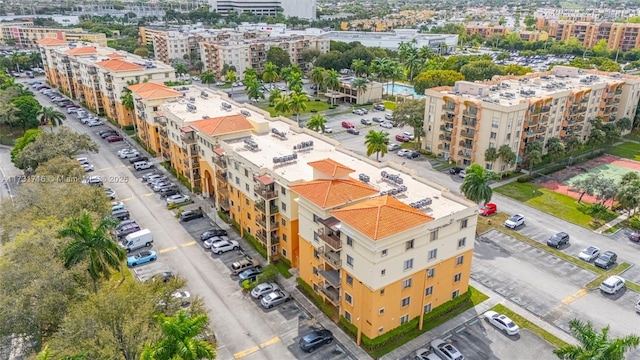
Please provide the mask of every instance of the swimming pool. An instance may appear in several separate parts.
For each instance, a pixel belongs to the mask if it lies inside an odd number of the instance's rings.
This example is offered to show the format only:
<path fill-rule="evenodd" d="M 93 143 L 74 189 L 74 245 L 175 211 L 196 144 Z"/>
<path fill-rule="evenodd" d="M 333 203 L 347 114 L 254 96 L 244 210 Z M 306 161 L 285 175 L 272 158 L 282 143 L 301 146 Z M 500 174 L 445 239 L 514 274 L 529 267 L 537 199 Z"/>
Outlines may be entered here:
<path fill-rule="evenodd" d="M 418 95 L 412 86 L 401 84 L 397 84 L 387 83 L 384 86 L 385 95 L 386 94 L 404 96 L 412 96 L 417 99 L 418 98 L 424 98 L 424 95 Z"/>

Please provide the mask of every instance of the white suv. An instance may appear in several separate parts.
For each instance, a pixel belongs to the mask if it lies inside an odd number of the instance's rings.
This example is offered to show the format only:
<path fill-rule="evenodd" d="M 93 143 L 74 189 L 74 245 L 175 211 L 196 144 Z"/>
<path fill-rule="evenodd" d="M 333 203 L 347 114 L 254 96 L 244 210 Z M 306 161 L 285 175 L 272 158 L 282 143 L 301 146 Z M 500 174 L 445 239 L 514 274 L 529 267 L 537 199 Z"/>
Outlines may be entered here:
<path fill-rule="evenodd" d="M 614 294 L 614 295 L 625 287 L 625 281 L 622 277 L 613 275 L 615 276 L 611 276 L 601 283 L 600 290 L 608 294 Z"/>
<path fill-rule="evenodd" d="M 464 356 L 451 344 L 439 339 L 431 341 L 431 350 L 443 360 L 464 360 Z"/>
<path fill-rule="evenodd" d="M 515 214 L 505 221 L 504 226 L 513 229 L 525 224 L 525 219 L 523 215 L 519 214 Z"/>

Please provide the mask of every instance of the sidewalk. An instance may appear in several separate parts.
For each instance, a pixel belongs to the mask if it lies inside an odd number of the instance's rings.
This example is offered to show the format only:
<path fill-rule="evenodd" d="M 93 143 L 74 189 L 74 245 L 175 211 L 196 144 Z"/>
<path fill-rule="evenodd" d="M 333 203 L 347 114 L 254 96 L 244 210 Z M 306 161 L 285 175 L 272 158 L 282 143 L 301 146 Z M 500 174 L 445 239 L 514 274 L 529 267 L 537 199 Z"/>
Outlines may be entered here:
<path fill-rule="evenodd" d="M 610 221 L 594 231 L 596 233 L 601 234 L 606 231 L 610 229 L 616 225 L 628 219 L 629 219 L 629 213 L 625 213 Z M 636 213 L 636 211 L 633 212 Z"/>

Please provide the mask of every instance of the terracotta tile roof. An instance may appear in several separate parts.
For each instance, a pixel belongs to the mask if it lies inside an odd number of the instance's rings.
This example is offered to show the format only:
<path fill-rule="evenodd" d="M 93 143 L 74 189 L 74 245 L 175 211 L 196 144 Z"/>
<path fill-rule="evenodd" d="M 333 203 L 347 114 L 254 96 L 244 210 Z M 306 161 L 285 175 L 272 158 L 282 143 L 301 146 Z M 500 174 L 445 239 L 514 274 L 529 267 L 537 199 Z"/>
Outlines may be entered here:
<path fill-rule="evenodd" d="M 55 38 L 45 38 L 38 40 L 38 44 L 41 45 L 66 45 L 67 43 L 66 41 Z"/>
<path fill-rule="evenodd" d="M 115 53 L 111 53 L 107 55 L 108 58 L 113 59 L 118 59 L 125 58 L 126 56 L 121 54 Z"/>
<path fill-rule="evenodd" d="M 85 46 L 87 47 L 82 47 L 70 49 L 65 51 L 66 54 L 73 55 L 88 55 L 97 54 L 97 51 L 95 47 L 89 46 Z"/>
<path fill-rule="evenodd" d="M 131 85 L 128 85 L 128 88 L 135 94 L 141 98 L 147 100 L 163 99 L 172 98 L 176 97 L 181 96 L 181 93 L 163 84 L 156 83 L 150 82 L 145 83 Z"/>
<path fill-rule="evenodd" d="M 241 114 L 237 114 L 233 115 L 214 118 L 209 118 L 201 120 L 197 120 L 189 123 L 190 126 L 208 135 L 213 136 L 222 135 L 245 131 L 253 129 L 253 127 L 249 121 Z"/>
<path fill-rule="evenodd" d="M 104 68 L 108 70 L 116 72 L 123 71 L 130 71 L 141 70 L 145 68 L 144 67 L 136 64 L 118 59 L 112 59 L 103 61 L 97 62 L 96 61 L 96 65 Z"/>
<path fill-rule="evenodd" d="M 225 153 L 224 149 L 220 147 L 218 147 L 213 150 L 215 154 L 220 155 L 218 156 L 223 156 Z"/>
<path fill-rule="evenodd" d="M 346 180 L 338 179 L 323 179 L 315 180 L 300 184 L 290 186 L 291 190 L 322 208 L 332 208 L 336 206 L 347 204 L 351 201 L 355 201 L 367 198 L 378 194 L 378 190 L 366 184 L 350 178 Z"/>
<path fill-rule="evenodd" d="M 356 171 L 335 161 L 331 159 L 325 159 L 321 160 L 307 163 L 313 168 L 333 177 L 340 176 L 344 176 Z"/>
<path fill-rule="evenodd" d="M 254 177 L 255 180 L 265 185 L 269 185 L 273 183 L 274 181 L 272 177 L 268 175 L 263 175 Z"/>
<path fill-rule="evenodd" d="M 332 211 L 331 214 L 343 223 L 347 224 L 371 239 L 376 240 L 390 236 L 429 222 L 433 220 L 433 218 L 419 210 L 413 208 L 390 196 L 383 196 L 371 199 L 337 210 Z"/>

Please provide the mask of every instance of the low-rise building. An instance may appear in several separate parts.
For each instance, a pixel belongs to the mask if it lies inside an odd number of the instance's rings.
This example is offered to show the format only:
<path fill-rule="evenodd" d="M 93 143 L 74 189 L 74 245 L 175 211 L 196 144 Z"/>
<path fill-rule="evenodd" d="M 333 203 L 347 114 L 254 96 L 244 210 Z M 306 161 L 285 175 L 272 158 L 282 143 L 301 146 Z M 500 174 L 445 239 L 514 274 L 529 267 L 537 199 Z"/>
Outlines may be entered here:
<path fill-rule="evenodd" d="M 81 28 L 55 28 L 35 27 L 32 21 L 24 21 L 16 23 L 0 23 L 0 29 L 2 33 L 2 40 L 6 43 L 9 41 L 15 41 L 16 46 L 22 48 L 37 49 L 39 40 L 47 38 L 51 38 L 66 41 L 74 42 L 81 41 L 90 42 L 99 46 L 107 46 L 107 39 L 105 33 L 90 33 L 85 31 Z"/>
<path fill-rule="evenodd" d="M 499 77 L 483 83 L 459 81 L 452 87 L 426 89 L 425 134 L 424 148 L 432 152 L 442 159 L 450 160 L 461 166 L 477 163 L 490 170 L 501 172 L 513 170 L 524 157 L 524 150 L 527 143 L 538 141 L 543 144 L 543 153 L 547 151 L 546 144 L 550 138 L 556 137 L 566 143 L 571 137 L 577 137 L 582 141 L 586 141 L 593 127 L 590 120 L 600 117 L 605 124 L 625 118 L 634 119 L 640 95 L 640 78 L 634 76 L 561 66 L 557 66 L 547 72 L 533 73 L 518 77 L 512 76 Z M 508 163 L 500 159 L 485 159 L 485 152 L 490 148 L 500 149 L 505 144 L 518 156 L 516 161 Z"/>
<path fill-rule="evenodd" d="M 509 32 L 507 27 L 498 25 L 486 25 L 465 25 L 465 30 L 468 35 L 472 35 L 479 34 L 484 40 L 489 39 L 495 36 L 506 36 Z"/>
<path fill-rule="evenodd" d="M 224 17 L 231 13 L 241 13 L 246 12 L 255 15 L 276 17 L 274 16 L 281 14 L 287 17 L 297 17 L 303 19 L 316 20 L 316 0 L 209 0 L 210 8 Z"/>
<path fill-rule="evenodd" d="M 337 101 L 343 101 L 352 104 L 358 104 L 358 105 L 382 101 L 383 87 L 382 83 L 373 81 L 367 81 L 362 84 L 358 85 L 356 77 L 344 76 L 339 79 L 339 88 L 334 92 L 329 91 L 324 95 L 329 99 L 333 98 Z"/>
<path fill-rule="evenodd" d="M 367 47 L 379 47 L 387 49 L 397 50 L 401 42 L 410 42 L 415 39 L 417 49 L 425 46 L 431 48 L 434 52 L 444 54 L 453 51 L 458 44 L 458 34 L 429 34 L 419 33 L 418 30 L 410 29 L 398 29 L 392 32 L 371 32 L 349 31 L 330 31 L 322 34 L 323 37 L 335 41 L 339 41 L 348 43 L 356 41 Z"/>

